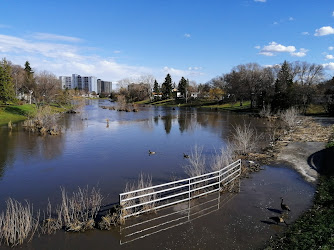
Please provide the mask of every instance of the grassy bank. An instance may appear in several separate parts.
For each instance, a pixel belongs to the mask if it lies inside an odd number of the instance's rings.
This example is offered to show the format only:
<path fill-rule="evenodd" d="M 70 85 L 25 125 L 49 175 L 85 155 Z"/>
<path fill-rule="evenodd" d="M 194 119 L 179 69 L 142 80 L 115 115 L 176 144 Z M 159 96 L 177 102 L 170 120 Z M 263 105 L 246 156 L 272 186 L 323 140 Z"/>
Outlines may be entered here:
<path fill-rule="evenodd" d="M 333 142 L 329 142 L 326 148 L 322 152 L 323 162 L 319 169 L 321 174 L 319 178 L 317 188 L 312 207 L 296 220 L 293 224 L 289 226 L 286 232 L 282 235 L 277 237 L 270 242 L 266 248 L 267 250 L 272 249 L 333 249 L 334 245 L 334 168 L 333 164 L 334 156 L 334 147 Z"/>
<path fill-rule="evenodd" d="M 35 111 L 36 110 L 35 105 L 27 104 L 23 104 L 25 105 L 0 105 L 0 125 L 4 125 L 11 121 L 11 122 L 16 123 L 14 122 L 22 121 L 26 119 L 28 115 L 33 115 Z"/>
<path fill-rule="evenodd" d="M 36 114 L 36 105 L 34 104 L 25 104 L 23 105 L 0 105 L 0 126 L 2 125 L 6 125 L 10 122 L 14 123 L 17 122 L 25 120 L 29 117 L 27 116 L 32 116 Z M 51 109 L 56 113 L 60 113 L 70 109 L 73 108 L 70 106 L 60 107 L 56 105 L 50 105 Z"/>
<path fill-rule="evenodd" d="M 190 100 L 186 103 L 184 100 L 166 99 L 168 100 L 163 100 L 152 102 L 150 100 L 146 100 L 138 102 L 135 103 L 138 104 L 148 104 L 157 106 L 176 107 L 193 107 L 218 110 L 239 111 L 248 112 L 246 111 L 251 111 L 250 105 L 250 101 L 245 101 L 241 107 L 239 102 L 235 103 L 228 103 L 220 104 L 219 102 L 211 100 L 203 99 L 198 99 Z"/>

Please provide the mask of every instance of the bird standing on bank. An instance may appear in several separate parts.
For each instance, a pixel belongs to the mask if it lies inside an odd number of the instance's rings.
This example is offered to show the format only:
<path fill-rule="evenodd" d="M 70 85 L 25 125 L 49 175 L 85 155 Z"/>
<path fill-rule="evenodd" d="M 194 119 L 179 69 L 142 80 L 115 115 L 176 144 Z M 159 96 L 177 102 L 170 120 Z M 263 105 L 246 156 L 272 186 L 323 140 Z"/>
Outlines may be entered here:
<path fill-rule="evenodd" d="M 278 226 L 278 223 L 286 223 L 284 224 L 288 225 L 283 218 L 284 217 L 278 216 L 272 216 L 274 217 L 269 217 L 269 219 L 273 220 Z"/>
<path fill-rule="evenodd" d="M 283 197 L 281 197 L 281 209 L 284 211 L 291 211 L 289 207 L 289 206 L 284 203 L 283 202 Z"/>

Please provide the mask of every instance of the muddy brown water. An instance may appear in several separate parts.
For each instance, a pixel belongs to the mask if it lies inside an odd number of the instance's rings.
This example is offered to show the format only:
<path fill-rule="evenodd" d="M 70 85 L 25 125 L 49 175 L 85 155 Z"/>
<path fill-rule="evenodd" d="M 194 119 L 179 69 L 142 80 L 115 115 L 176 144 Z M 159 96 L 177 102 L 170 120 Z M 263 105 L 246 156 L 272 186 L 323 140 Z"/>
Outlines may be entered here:
<path fill-rule="evenodd" d="M 79 187 L 98 186 L 105 198 L 102 204 L 111 204 L 118 201 L 118 194 L 123 191 L 126 182 L 135 180 L 141 172 L 151 174 L 155 185 L 179 178 L 186 177 L 182 167 L 188 162 L 183 157 L 183 153 L 189 154 L 195 144 L 203 146 L 203 151 L 209 163 L 211 157 L 220 147 L 225 145 L 235 125 L 250 121 L 260 132 L 265 131 L 266 125 L 262 120 L 224 112 L 211 112 L 193 109 L 173 109 L 157 107 L 142 107 L 139 113 L 126 113 L 102 109 L 101 105 L 112 105 L 107 101 L 90 101 L 80 114 L 66 116 L 62 121 L 64 131 L 63 135 L 42 137 L 23 131 L 21 125 L 16 125 L 11 132 L 5 126 L 0 128 L 0 211 L 5 210 L 5 201 L 9 196 L 22 202 L 26 199 L 33 203 L 35 209 L 45 210 L 49 198 L 53 206 L 60 203 L 60 186 L 64 187 L 70 192 Z M 218 209 L 206 210 L 211 204 L 204 205 L 201 210 L 211 212 L 207 214 L 200 212 L 199 217 L 191 216 L 178 225 L 155 233 L 150 231 L 150 235 L 127 243 L 123 242 L 136 237 L 126 237 L 124 228 L 121 235 L 119 227 L 109 231 L 95 230 L 83 233 L 70 233 L 59 231 L 54 235 L 35 237 L 33 241 L 17 248 L 28 249 L 168 249 L 252 249 L 261 248 L 266 240 L 283 230 L 286 225 L 275 225 L 268 218 L 279 213 L 281 195 L 293 210 L 286 217 L 288 224 L 296 219 L 300 213 L 310 207 L 315 188 L 307 183 L 294 171 L 284 166 L 276 166 L 265 166 L 265 170 L 252 174 L 251 178 L 241 180 L 239 193 L 230 197 L 225 194 L 221 195 Z M 148 150 L 157 151 L 156 155 L 149 155 Z M 148 218 L 154 215 L 144 215 L 141 220 Z M 109 119 L 109 127 L 106 126 L 106 119 Z"/>

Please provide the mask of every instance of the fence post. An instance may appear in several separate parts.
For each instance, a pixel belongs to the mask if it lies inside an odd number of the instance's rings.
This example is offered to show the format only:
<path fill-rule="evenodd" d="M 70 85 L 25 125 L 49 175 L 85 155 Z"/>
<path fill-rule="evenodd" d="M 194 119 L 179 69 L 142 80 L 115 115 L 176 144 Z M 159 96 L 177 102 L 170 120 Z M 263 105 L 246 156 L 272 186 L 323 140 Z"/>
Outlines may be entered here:
<path fill-rule="evenodd" d="M 221 170 L 219 170 L 219 193 L 221 190 Z"/>
<path fill-rule="evenodd" d="M 189 179 L 188 182 L 188 220 L 190 220 L 190 209 L 191 195 L 191 187 L 190 182 L 191 184 L 191 179 Z"/>

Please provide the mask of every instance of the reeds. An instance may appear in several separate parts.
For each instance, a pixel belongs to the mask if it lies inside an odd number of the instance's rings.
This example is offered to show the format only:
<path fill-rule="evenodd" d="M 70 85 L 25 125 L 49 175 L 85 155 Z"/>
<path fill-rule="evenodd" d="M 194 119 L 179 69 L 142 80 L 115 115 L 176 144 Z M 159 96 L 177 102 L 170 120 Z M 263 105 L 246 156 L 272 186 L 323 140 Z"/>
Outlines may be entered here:
<path fill-rule="evenodd" d="M 234 149 L 233 145 L 230 143 L 228 143 L 224 146 L 226 147 L 221 147 L 220 151 L 213 156 L 212 163 L 211 167 L 212 171 L 217 171 L 227 166 L 233 162 L 235 156 Z"/>
<path fill-rule="evenodd" d="M 250 122 L 248 125 L 245 123 L 242 125 L 238 125 L 234 127 L 234 131 L 232 135 L 235 152 L 240 154 L 245 155 L 256 150 L 257 148 L 262 135 L 258 135 L 256 129 L 252 128 Z"/>
<path fill-rule="evenodd" d="M 195 145 L 193 149 L 192 149 L 189 157 L 188 159 L 189 163 L 190 164 L 183 167 L 186 174 L 190 177 L 195 177 L 204 174 L 206 169 L 205 165 L 206 161 L 205 157 L 203 154 L 203 147 L 196 145 Z"/>
<path fill-rule="evenodd" d="M 138 179 L 137 183 L 126 183 L 126 186 L 124 190 L 124 193 L 130 192 L 130 193 L 123 196 L 123 199 L 131 199 L 127 201 L 124 201 L 120 204 L 122 209 L 121 210 L 121 218 L 122 218 L 127 215 L 133 214 L 139 211 L 152 211 L 156 205 L 154 201 L 157 197 L 156 193 L 155 195 L 150 193 L 154 192 L 154 189 L 147 189 L 142 191 L 132 192 L 133 191 L 150 187 L 152 186 L 152 176 L 141 173 L 138 178 Z M 146 204 L 132 208 L 126 208 L 137 204 L 143 204 L 141 203 L 146 203 Z M 142 196 L 144 197 L 134 198 L 138 196 Z"/>
<path fill-rule="evenodd" d="M 30 241 L 35 233 L 39 225 L 39 211 L 38 211 L 35 219 L 33 216 L 33 207 L 27 200 L 25 205 L 11 198 L 6 201 L 7 208 L 5 213 L 0 214 L 0 245 L 3 244 L 9 246 L 14 246 L 22 244 L 25 240 Z"/>
<path fill-rule="evenodd" d="M 94 188 L 90 191 L 87 185 L 87 187 L 83 189 L 79 187 L 77 192 L 73 192 L 71 197 L 66 192 L 65 188 L 61 188 L 62 198 L 61 210 L 62 220 L 66 230 L 69 231 L 75 231 L 75 232 L 88 230 L 94 228 L 95 223 L 94 219 L 96 218 L 97 214 L 100 209 L 103 198 L 99 191 Z"/>
<path fill-rule="evenodd" d="M 62 228 L 62 221 L 61 214 L 62 216 L 62 211 L 60 205 L 56 210 L 56 214 L 55 212 L 56 217 L 54 219 L 52 212 L 51 204 L 49 200 L 48 203 L 46 213 L 44 211 L 44 220 L 42 221 L 41 228 L 41 232 L 44 234 L 52 234 L 56 232 L 58 230 Z"/>
<path fill-rule="evenodd" d="M 280 113 L 280 117 L 283 121 L 288 127 L 290 129 L 294 128 L 299 122 L 298 117 L 299 112 L 297 108 L 292 107 Z"/>

